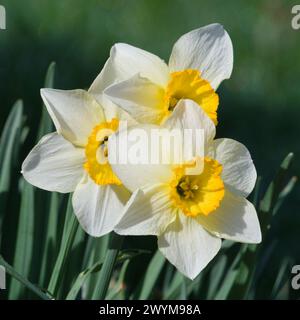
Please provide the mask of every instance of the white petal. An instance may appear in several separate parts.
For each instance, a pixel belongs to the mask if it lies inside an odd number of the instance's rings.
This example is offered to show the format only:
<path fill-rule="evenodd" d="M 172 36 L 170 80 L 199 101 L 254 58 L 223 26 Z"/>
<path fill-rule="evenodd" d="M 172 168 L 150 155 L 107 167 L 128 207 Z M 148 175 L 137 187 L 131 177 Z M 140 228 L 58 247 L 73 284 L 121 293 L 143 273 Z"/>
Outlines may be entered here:
<path fill-rule="evenodd" d="M 81 179 L 84 173 L 83 165 L 85 160 L 84 154 L 84 150 L 76 147 L 57 133 L 52 133 L 43 137 L 39 142 L 32 150 L 24 161 L 22 167 L 22 172 L 26 180 L 33 185 L 42 189 L 50 191 L 55 191 L 64 193 L 73 192 Z"/>
<path fill-rule="evenodd" d="M 120 219 L 123 211 L 124 206 L 130 197 L 130 193 L 123 186 L 109 185 L 101 186 L 94 183 L 89 177 L 85 176 L 77 187 L 73 195 L 72 201 L 75 214 L 77 217 L 82 227 L 89 235 L 97 237 L 104 235 L 112 231 Z"/>
<path fill-rule="evenodd" d="M 154 148 L 151 148 L 151 130 L 154 129 L 159 130 L 157 126 L 143 125 L 126 130 L 122 130 L 117 133 L 110 136 L 108 143 L 108 160 L 114 172 L 128 189 L 133 192 L 142 186 L 149 184 L 164 183 L 168 183 L 172 177 L 172 171 L 170 163 L 163 164 L 152 157 L 159 147 L 154 144 Z M 141 138 L 137 139 L 132 138 L 136 136 Z M 136 133 L 135 136 L 131 134 Z"/>
<path fill-rule="evenodd" d="M 164 89 L 153 82 L 137 74 L 127 80 L 111 86 L 105 90 L 105 94 L 116 104 L 118 105 L 127 112 L 137 121 L 141 123 L 160 123 L 166 113 L 162 107 L 164 93 Z"/>
<path fill-rule="evenodd" d="M 88 91 L 89 93 L 93 95 L 98 99 L 103 93 L 103 92 L 106 88 L 114 83 L 125 80 L 123 75 L 119 74 L 119 70 L 118 69 L 114 64 L 111 57 L 106 61 L 106 62 L 103 68 L 99 74 L 93 82 Z"/>
<path fill-rule="evenodd" d="M 158 239 L 158 245 L 160 250 L 167 259 L 181 272 L 190 279 L 194 279 L 207 265 L 215 256 L 218 252 L 221 246 L 221 240 L 213 236 L 203 229 L 199 223 L 194 219 L 190 217 L 186 217 L 184 214 L 180 213 L 177 218 Z"/>
<path fill-rule="evenodd" d="M 252 160 L 249 152 L 246 147 L 242 144 L 234 140 L 230 139 L 216 139 L 211 146 L 211 149 L 209 153 L 210 156 L 215 159 L 222 164 L 223 168 L 222 174 L 222 178 L 224 182 L 230 191 L 240 196 L 247 197 L 251 192 L 254 188 L 257 176 L 256 170 Z"/>
<path fill-rule="evenodd" d="M 89 135 L 94 127 L 100 122 L 105 120 L 103 111 L 101 107 L 93 97 L 83 90 L 65 90 L 41 89 L 41 95 L 49 113 L 53 121 L 58 132 L 66 139 L 78 146 L 85 146 Z"/>
<path fill-rule="evenodd" d="M 118 224 L 115 229 L 116 232 L 123 235 L 158 235 L 162 234 L 169 224 L 173 222 L 176 217 L 177 210 L 170 201 L 169 191 L 166 185 L 160 184 L 155 184 L 157 185 L 146 186 L 134 192 L 131 198 L 124 209 L 124 214 L 121 220 Z"/>
<path fill-rule="evenodd" d="M 236 196 L 226 189 L 224 197 L 219 208 L 215 211 L 206 216 L 198 216 L 199 223 L 205 228 L 217 236 L 222 238 L 245 243 L 261 243 L 261 233 L 260 226 L 256 211 L 252 204 L 244 198 Z"/>
<path fill-rule="evenodd" d="M 191 100 L 184 99 L 179 101 L 171 115 L 166 121 L 163 126 L 171 130 L 174 129 L 184 130 L 185 129 L 199 130 L 200 129 L 204 130 L 204 140 L 207 146 L 209 145 L 215 136 L 216 131 L 214 123 L 212 121 L 198 104 Z"/>
<path fill-rule="evenodd" d="M 173 71 L 178 71 L 188 69 L 197 69 L 201 71 L 201 75 L 204 79 L 208 80 L 215 90 L 223 80 L 227 79 L 231 76 L 233 65 L 233 51 L 231 39 L 221 24 L 212 24 L 192 31 L 184 35 L 178 39 L 173 48 L 169 63 L 170 69 Z"/>
<path fill-rule="evenodd" d="M 118 119 L 118 120 L 126 122 L 127 127 L 128 126 L 137 125 L 137 122 L 124 110 L 115 104 L 105 95 L 99 95 L 98 100 L 104 111 L 106 121 L 110 121 L 114 118 Z"/>
<path fill-rule="evenodd" d="M 113 46 L 110 53 L 110 57 L 106 63 L 103 69 L 92 85 L 89 91 L 96 95 L 103 92 L 107 87 L 114 83 L 122 81 L 127 79 L 138 73 L 152 81 L 160 85 L 165 86 L 169 79 L 169 71 L 168 67 L 164 61 L 155 55 L 143 50 L 127 44 L 119 43 Z"/>

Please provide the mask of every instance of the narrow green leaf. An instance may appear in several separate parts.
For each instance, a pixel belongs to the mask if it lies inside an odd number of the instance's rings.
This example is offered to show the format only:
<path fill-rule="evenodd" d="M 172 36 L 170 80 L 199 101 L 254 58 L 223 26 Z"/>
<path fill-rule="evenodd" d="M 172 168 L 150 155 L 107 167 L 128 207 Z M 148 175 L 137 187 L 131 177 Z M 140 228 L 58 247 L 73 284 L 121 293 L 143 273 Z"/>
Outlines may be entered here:
<path fill-rule="evenodd" d="M 279 270 L 274 284 L 271 293 L 271 299 L 276 299 L 280 291 L 287 280 L 289 280 L 290 275 L 289 266 L 289 259 L 287 258 L 285 258 L 282 263 Z"/>
<path fill-rule="evenodd" d="M 53 131 L 53 124 L 51 119 L 44 104 L 43 103 L 42 114 L 41 119 L 38 131 L 37 139 L 40 140 L 42 136 L 49 133 Z M 44 86 L 46 88 L 53 88 L 55 75 L 56 63 L 52 62 L 49 66 L 46 74 Z"/>
<path fill-rule="evenodd" d="M 100 270 L 102 266 L 102 261 L 100 262 L 98 262 L 93 265 L 80 273 L 76 279 L 73 285 L 66 298 L 66 300 L 73 300 L 77 297 L 80 290 L 84 283 L 90 275 L 91 274 L 96 272 Z"/>
<path fill-rule="evenodd" d="M 175 299 L 179 296 L 182 283 L 184 281 L 184 277 L 180 272 L 176 271 L 174 275 L 171 283 L 169 287 L 164 296 L 164 299 L 169 300 Z"/>
<path fill-rule="evenodd" d="M 157 251 L 151 260 L 146 272 L 145 277 L 144 275 L 143 282 L 141 292 L 138 299 L 142 300 L 149 299 L 149 298 L 161 272 L 165 262 L 165 258 L 164 257 L 160 252 L 158 249 Z"/>
<path fill-rule="evenodd" d="M 176 271 L 172 281 L 169 288 L 165 294 L 163 298 L 166 300 L 172 300 L 185 299 L 190 296 L 193 291 L 198 291 L 199 287 L 200 287 L 204 277 L 206 276 L 207 272 L 210 268 L 208 267 L 202 271 L 193 281 L 187 278 L 182 274 L 178 271 Z"/>
<path fill-rule="evenodd" d="M 242 261 L 239 267 L 239 272 L 238 276 L 236 280 L 236 283 L 241 286 L 242 286 L 246 285 L 247 281 L 249 278 L 250 272 L 249 267 L 245 261 Z"/>
<path fill-rule="evenodd" d="M 85 250 L 83 261 L 82 268 L 83 269 L 90 267 L 95 263 L 99 261 L 103 261 L 108 248 L 109 240 L 109 233 L 99 238 L 89 237 L 87 243 Z M 83 299 L 91 299 L 95 291 L 98 284 L 99 279 L 98 274 L 91 274 L 91 275 L 84 284 L 84 289 L 83 287 L 82 293 Z"/>
<path fill-rule="evenodd" d="M 103 264 L 103 259 L 101 259 L 101 260 L 95 263 L 94 264 L 83 271 L 78 275 L 71 289 L 68 294 L 66 299 L 69 300 L 75 300 L 78 295 L 80 290 L 84 284 L 92 275 L 97 273 L 100 271 Z M 148 253 L 147 251 L 141 250 L 124 250 L 120 252 L 119 253 L 116 261 L 116 265 L 120 264 L 127 261 L 127 259 L 129 263 L 129 260 L 141 254 Z M 114 288 L 108 295 L 108 299 L 110 299 L 109 297 L 114 296 L 118 293 L 119 293 L 119 288 L 118 285 L 115 286 L 118 287 L 118 288 Z M 122 276 L 122 270 L 118 280 L 119 281 L 123 282 L 124 276 Z M 125 274 L 125 269 L 124 272 Z"/>
<path fill-rule="evenodd" d="M 223 240 L 222 243 L 221 249 L 223 250 L 227 250 L 233 246 L 236 242 L 229 240 Z"/>
<path fill-rule="evenodd" d="M 209 279 L 207 293 L 207 299 L 213 299 L 213 298 L 216 294 L 217 290 L 219 286 L 223 275 L 226 269 L 227 259 L 226 255 L 221 255 L 215 262 L 211 269 L 209 276 Z"/>
<path fill-rule="evenodd" d="M 169 289 L 172 282 L 172 281 L 174 274 L 174 268 L 172 264 L 171 263 L 167 263 L 166 265 L 164 277 L 163 282 L 163 286 L 162 293 L 163 297 L 165 297 Z"/>
<path fill-rule="evenodd" d="M 298 180 L 298 178 L 294 176 L 295 177 L 292 177 L 284 188 L 279 194 L 278 199 L 274 207 L 274 215 L 278 212 L 283 203 L 287 196 L 291 193 L 295 186 Z"/>
<path fill-rule="evenodd" d="M 234 284 L 235 280 L 238 275 L 239 270 L 235 269 L 232 269 L 226 276 L 225 280 L 222 286 L 216 295 L 214 299 L 217 300 L 225 300 L 228 296 L 232 287 Z"/>
<path fill-rule="evenodd" d="M 46 225 L 47 226 L 46 231 L 46 235 L 41 257 L 41 266 L 39 278 L 39 282 L 42 286 L 46 285 L 46 282 L 49 281 L 49 276 L 51 271 L 50 267 L 54 265 L 58 247 L 59 243 L 59 231 L 58 231 L 60 223 L 60 215 L 61 195 L 54 192 L 48 195 L 48 200 L 50 196 L 49 212 L 47 216 Z M 42 207 L 39 207 L 39 212 L 41 212 Z"/>
<path fill-rule="evenodd" d="M 78 228 L 78 222 L 76 217 L 73 211 L 71 200 L 73 195 L 70 195 L 68 205 L 63 234 L 60 250 L 56 261 L 48 287 L 48 291 L 54 296 L 56 296 L 64 274 L 67 259 L 73 244 L 74 239 Z"/>
<path fill-rule="evenodd" d="M 186 290 L 185 299 L 190 296 L 193 292 L 199 292 L 202 284 L 210 268 L 210 266 L 209 266 L 203 270 L 194 280 L 191 280 L 185 277 L 184 276 L 184 281 L 186 286 Z M 181 300 L 182 296 L 182 291 L 181 294 L 179 297 Z M 196 297 L 199 298 L 199 296 Z"/>
<path fill-rule="evenodd" d="M 4 266 L 7 273 L 9 274 L 33 292 L 39 297 L 44 300 L 49 300 L 54 298 L 49 294 L 47 293 L 42 291 L 42 290 L 33 284 L 28 280 L 20 274 L 10 265 L 5 261 L 1 255 L 0 256 L 0 265 Z"/>
<path fill-rule="evenodd" d="M 94 300 L 105 300 L 107 292 L 112 275 L 115 264 L 120 250 L 123 244 L 124 237 L 112 232 L 110 235 L 109 245 L 99 276 L 99 281 L 95 291 L 94 292 L 92 298 Z"/>
<path fill-rule="evenodd" d="M 188 282 L 187 278 L 184 277 L 183 282 L 182 280 L 181 285 L 179 299 L 182 300 L 187 300 L 188 295 L 188 291 L 187 286 L 188 286 Z"/>
<path fill-rule="evenodd" d="M 84 230 L 80 227 L 81 228 L 78 228 L 72 245 L 72 249 L 68 257 L 67 266 L 67 270 L 69 271 L 65 274 L 61 288 L 59 297 L 64 298 L 68 293 L 70 288 L 81 271 L 82 255 L 83 257 L 86 241 L 86 234 Z"/>
<path fill-rule="evenodd" d="M 288 169 L 289 169 L 293 159 L 294 159 L 294 155 L 293 153 L 289 153 L 283 161 L 280 166 L 280 168 L 275 178 L 270 184 L 268 187 L 266 192 L 260 204 L 260 210 L 261 212 L 266 214 L 266 218 L 263 220 L 267 220 L 267 224 L 269 222 L 270 218 L 270 214 L 272 214 L 272 211 L 282 188 L 282 185 L 287 174 Z M 265 228 L 267 227 L 266 225 Z"/>
<path fill-rule="evenodd" d="M 1 136 L 0 143 L 0 243 L 1 245 L 2 231 L 2 226 L 6 209 L 7 196 L 10 189 L 12 169 L 15 164 L 13 160 L 15 151 L 18 146 L 19 149 L 19 145 L 20 139 L 22 126 L 23 106 L 23 102 L 19 99 L 13 106 L 11 111 L 7 119 Z"/>
<path fill-rule="evenodd" d="M 228 296 L 232 288 L 239 273 L 239 266 L 247 250 L 247 245 L 241 245 L 240 249 L 235 258 L 231 264 L 227 272 L 224 277 L 224 279 L 221 286 L 216 294 L 214 298 L 216 300 L 225 300 Z"/>
<path fill-rule="evenodd" d="M 20 273 L 25 277 L 29 277 L 30 268 L 31 264 L 31 259 L 33 252 L 34 226 L 34 192 L 33 187 L 29 184 L 22 178 L 21 181 L 21 189 L 22 191 L 21 204 L 18 224 L 16 245 L 13 265 L 15 270 Z M 15 299 L 22 298 L 24 293 L 24 286 L 18 281 L 12 280 L 9 291 L 9 299 Z"/>
<path fill-rule="evenodd" d="M 117 262 L 120 263 L 118 262 L 124 261 L 128 259 L 132 259 L 140 255 L 145 254 L 149 254 L 152 252 L 148 250 L 138 249 L 124 249 L 120 251 L 119 254 Z"/>
<path fill-rule="evenodd" d="M 120 300 L 121 299 L 125 299 L 125 294 L 123 293 L 124 285 L 124 281 L 125 275 L 129 265 L 130 261 L 131 260 L 126 260 L 128 261 L 125 261 L 120 271 L 118 279 L 116 283 L 113 288 L 109 291 L 107 296 L 107 300 L 112 300 L 116 299 Z"/>
<path fill-rule="evenodd" d="M 254 191 L 253 200 L 253 204 L 256 208 L 257 207 L 259 200 L 260 189 L 262 180 L 263 179 L 259 176 L 258 175 L 254 190 L 253 193 Z"/>

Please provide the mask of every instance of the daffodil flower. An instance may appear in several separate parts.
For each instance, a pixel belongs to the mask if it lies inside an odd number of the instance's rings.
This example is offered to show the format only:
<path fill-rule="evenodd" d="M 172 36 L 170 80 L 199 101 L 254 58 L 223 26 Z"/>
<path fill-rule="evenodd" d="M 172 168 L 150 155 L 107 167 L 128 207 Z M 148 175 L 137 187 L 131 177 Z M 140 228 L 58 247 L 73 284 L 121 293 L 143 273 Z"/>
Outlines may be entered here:
<path fill-rule="evenodd" d="M 217 124 L 217 111 L 219 100 L 217 93 L 215 92 L 222 80 L 230 78 L 233 66 L 233 50 L 231 41 L 229 36 L 222 26 L 218 24 L 212 24 L 207 26 L 194 30 L 180 37 L 174 45 L 168 64 L 155 55 L 148 52 L 126 44 L 120 43 L 113 46 L 107 63 L 91 87 L 91 92 L 96 95 L 105 89 L 105 93 L 110 99 L 129 113 L 140 123 L 149 123 L 160 124 L 168 118 L 173 111 L 179 99 L 190 99 L 194 101 L 205 111 L 215 124 Z"/>
<path fill-rule="evenodd" d="M 248 243 L 259 243 L 261 239 L 260 226 L 255 208 L 246 198 L 253 189 L 256 179 L 256 171 L 250 155 L 245 146 L 240 143 L 230 139 L 214 139 L 215 133 L 215 127 L 212 121 L 196 103 L 190 100 L 181 100 L 170 117 L 162 126 L 170 130 L 176 129 L 180 130 L 201 128 L 205 130 L 205 144 L 203 162 L 203 167 L 201 173 L 194 175 L 189 174 L 187 170 L 192 163 L 171 164 L 119 164 L 115 162 L 111 164 L 115 173 L 133 193 L 124 210 L 124 214 L 114 230 L 118 233 L 124 235 L 156 235 L 158 239 L 158 246 L 163 255 L 185 275 L 193 280 L 217 253 L 221 246 L 221 238 Z M 122 131 L 111 137 L 109 144 L 117 153 L 116 145 L 122 145 L 127 137 Z"/>
<path fill-rule="evenodd" d="M 41 95 L 57 131 L 44 136 L 28 155 L 22 166 L 22 172 L 26 180 L 33 185 L 45 190 L 66 193 L 74 192 L 72 199 L 74 211 L 83 229 L 92 236 L 100 236 L 113 230 L 115 224 L 119 221 L 123 206 L 130 196 L 129 192 L 122 184 L 107 161 L 109 136 L 118 130 L 120 119 L 131 121 L 128 116 L 104 97 L 98 96 L 99 103 L 94 97 L 84 90 L 65 90 L 41 89 Z"/>

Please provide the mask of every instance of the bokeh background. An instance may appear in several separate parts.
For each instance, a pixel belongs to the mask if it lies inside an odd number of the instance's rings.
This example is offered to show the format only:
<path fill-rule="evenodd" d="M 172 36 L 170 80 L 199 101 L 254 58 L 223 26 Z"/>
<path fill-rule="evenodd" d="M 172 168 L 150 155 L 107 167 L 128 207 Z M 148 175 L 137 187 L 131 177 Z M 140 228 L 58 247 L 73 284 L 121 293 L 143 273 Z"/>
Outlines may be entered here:
<path fill-rule="evenodd" d="M 300 132 L 299 128 L 300 112 L 300 31 L 293 30 L 291 26 L 291 9 L 295 2 L 287 0 L 254 0 L 250 1 L 216 0 L 87 0 L 28 0 L 24 1 L 12 0 L 2 0 L 1 4 L 6 7 L 7 17 L 7 30 L 0 32 L 0 127 L 1 130 L 13 104 L 17 98 L 22 98 L 24 102 L 26 121 L 30 131 L 23 148 L 20 163 L 33 145 L 41 113 L 41 101 L 39 90 L 43 85 L 46 70 L 51 61 L 57 61 L 55 87 L 63 89 L 88 88 L 101 69 L 109 55 L 110 47 L 117 42 L 125 42 L 142 48 L 158 55 L 167 61 L 173 44 L 180 35 L 200 26 L 215 22 L 222 23 L 230 35 L 234 46 L 234 69 L 231 79 L 224 82 L 218 90 L 220 98 L 218 136 L 234 138 L 247 145 L 255 162 L 258 173 L 262 178 L 262 192 L 275 173 L 281 161 L 288 152 L 293 151 L 297 157 L 292 170 L 294 175 L 300 175 Z M 300 247 L 299 243 L 300 231 L 300 189 L 298 184 L 274 220 L 273 237 L 277 239 L 276 252 L 273 256 L 274 266 L 278 265 L 283 254 L 292 257 L 294 262 L 300 264 Z M 9 260 L 12 255 L 8 245 L 3 250 Z"/>

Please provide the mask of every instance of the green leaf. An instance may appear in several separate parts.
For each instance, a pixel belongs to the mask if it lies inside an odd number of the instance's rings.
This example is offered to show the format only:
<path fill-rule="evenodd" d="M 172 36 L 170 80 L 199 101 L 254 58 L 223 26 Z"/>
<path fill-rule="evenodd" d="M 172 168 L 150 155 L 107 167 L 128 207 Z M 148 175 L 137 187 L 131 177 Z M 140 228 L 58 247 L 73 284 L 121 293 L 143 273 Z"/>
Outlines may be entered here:
<path fill-rule="evenodd" d="M 119 254 L 117 262 L 118 263 L 122 261 L 124 261 L 128 259 L 132 259 L 142 254 L 149 254 L 152 252 L 148 250 L 138 249 L 124 249 L 120 251 Z"/>
<path fill-rule="evenodd" d="M 216 294 L 218 288 L 221 282 L 221 280 L 223 276 L 226 269 L 227 259 L 226 255 L 220 255 L 222 256 L 218 257 L 211 269 L 209 276 L 209 279 L 207 293 L 207 299 L 213 299 L 213 298 Z"/>
<path fill-rule="evenodd" d="M 103 257 L 101 260 L 95 263 L 94 264 L 83 271 L 78 275 L 73 285 L 66 298 L 68 300 L 73 300 L 77 297 L 79 292 L 83 285 L 93 273 L 97 273 L 100 271 L 103 264 Z M 124 250 L 120 252 L 119 253 L 116 261 L 116 265 L 122 263 L 135 257 L 141 254 L 147 253 L 147 251 L 141 250 Z M 118 288 L 115 292 L 114 290 L 108 295 L 110 296 L 114 296 L 119 290 Z M 124 277 L 121 272 L 119 279 L 121 282 L 121 278 L 123 282 Z M 125 274 L 125 269 L 124 272 Z"/>
<path fill-rule="evenodd" d="M 164 295 L 164 299 L 168 300 L 172 300 L 177 298 L 179 296 L 182 283 L 184 281 L 184 277 L 180 272 L 176 271 L 170 284 L 168 289 L 165 293 Z"/>
<path fill-rule="evenodd" d="M 294 176 L 295 177 L 292 177 L 282 191 L 279 193 L 277 202 L 276 203 L 274 207 L 274 215 L 278 212 L 283 203 L 287 196 L 291 193 L 295 186 L 298 180 L 298 178 Z"/>
<path fill-rule="evenodd" d="M 231 264 L 227 272 L 224 277 L 224 279 L 221 286 L 215 296 L 214 299 L 219 300 L 225 300 L 228 296 L 232 288 L 239 273 L 239 266 L 247 250 L 247 245 L 241 245 L 240 249 L 237 254 L 235 258 Z"/>
<path fill-rule="evenodd" d="M 188 294 L 189 294 L 188 289 L 188 281 L 189 281 L 188 279 L 184 277 L 182 282 L 181 283 L 180 293 L 179 298 L 181 300 L 187 300 Z"/>
<path fill-rule="evenodd" d="M 109 233 L 99 238 L 89 237 L 87 243 L 83 259 L 82 269 L 88 268 L 99 261 L 103 261 L 108 248 L 109 238 Z M 84 285 L 84 289 L 82 295 L 84 299 L 91 299 L 96 288 L 98 284 L 99 279 L 98 274 L 92 274 L 88 278 Z"/>
<path fill-rule="evenodd" d="M 7 196 L 10 190 L 11 181 L 12 169 L 15 164 L 14 160 L 15 156 L 16 149 L 20 148 L 20 141 L 22 125 L 23 109 L 23 102 L 19 99 L 13 106 L 11 111 L 6 122 L 1 136 L 0 143 L 0 243 L 1 245 L 2 231 L 2 226 L 6 210 Z"/>
<path fill-rule="evenodd" d="M 287 258 L 285 258 L 282 263 L 279 270 L 274 284 L 271 293 L 271 299 L 276 299 L 276 298 L 286 281 L 289 280 L 290 273 L 289 268 L 289 259 Z"/>
<path fill-rule="evenodd" d="M 256 208 L 257 207 L 259 200 L 259 195 L 261 187 L 262 178 L 259 176 L 258 175 L 254 190 L 253 191 L 253 204 Z"/>
<path fill-rule="evenodd" d="M 146 272 L 146 273 L 142 281 L 142 285 L 141 292 L 138 299 L 142 300 L 149 299 L 149 298 L 161 272 L 165 262 L 165 258 L 164 257 L 160 252 L 158 249 L 157 251 L 151 260 Z"/>
<path fill-rule="evenodd" d="M 40 140 L 42 136 L 49 133 L 53 131 L 54 127 L 51 119 L 48 113 L 45 105 L 43 104 L 41 120 L 40 123 L 37 136 L 37 139 Z M 56 63 L 52 62 L 49 66 L 46 74 L 44 86 L 46 88 L 53 88 L 54 86 L 55 71 L 56 67 Z"/>
<path fill-rule="evenodd" d="M 102 300 L 106 299 L 106 296 L 109 285 L 117 258 L 120 250 L 123 244 L 124 236 L 119 235 L 111 231 L 110 235 L 109 244 L 107 252 L 105 256 L 99 277 L 98 284 L 93 294 L 92 299 L 95 300 L 99 299 Z"/>
<path fill-rule="evenodd" d="M 72 247 L 73 243 L 78 227 L 78 222 L 76 217 L 73 212 L 72 203 L 71 198 L 72 200 L 72 195 L 70 195 L 67 210 L 65 222 L 64 226 L 63 235 L 59 252 L 50 281 L 48 286 L 48 290 L 52 295 L 56 297 L 58 290 L 64 275 L 66 263 L 67 259 Z"/>
<path fill-rule="evenodd" d="M 131 260 L 126 260 L 128 261 L 125 261 L 121 268 L 117 282 L 115 283 L 113 288 L 110 290 L 109 291 L 107 296 L 107 300 L 112 300 L 116 299 L 120 300 L 121 299 L 125 299 L 125 294 L 123 293 L 124 285 L 124 281 L 125 275 L 129 265 L 130 261 Z"/>
<path fill-rule="evenodd" d="M 163 299 L 168 300 L 180 299 L 185 299 L 190 296 L 192 292 L 197 291 L 199 291 L 200 285 L 201 287 L 202 282 L 206 275 L 209 269 L 208 265 L 193 281 L 187 278 L 182 274 L 178 271 L 176 271 L 170 284 L 168 290 L 164 291 Z"/>
<path fill-rule="evenodd" d="M 164 277 L 163 282 L 162 294 L 164 298 L 168 292 L 169 288 L 170 288 L 171 282 L 173 278 L 174 272 L 175 269 L 171 263 L 167 263 L 166 265 Z"/>
<path fill-rule="evenodd" d="M 61 206 L 62 198 L 60 194 L 54 192 L 47 195 L 47 203 L 51 202 L 47 207 L 48 212 L 46 216 L 46 223 L 45 223 L 47 227 L 45 233 L 45 237 L 42 251 L 41 260 L 41 266 L 39 278 L 39 282 L 42 286 L 46 285 L 46 282 L 49 281 L 50 273 L 51 272 L 50 267 L 54 265 L 58 247 L 59 243 L 59 229 L 61 217 L 60 206 Z M 38 209 L 38 213 L 43 212 L 43 207 L 39 205 Z"/>
<path fill-rule="evenodd" d="M 49 300 L 54 298 L 49 294 L 45 292 L 44 292 L 39 288 L 33 284 L 28 280 L 20 274 L 10 265 L 5 261 L 1 255 L 0 256 L 0 265 L 4 266 L 7 273 L 9 274 L 33 292 L 39 297 L 44 300 Z"/>
<path fill-rule="evenodd" d="M 22 189 L 21 205 L 18 224 L 16 245 L 14 257 L 14 261 L 13 265 L 15 270 L 23 275 L 23 276 L 28 277 L 30 272 L 31 262 L 31 258 L 33 254 L 34 232 L 35 223 L 34 222 L 34 192 L 33 187 L 29 184 L 23 179 L 21 179 L 21 191 Z M 9 299 L 16 299 L 22 297 L 24 293 L 24 286 L 18 281 L 12 280 L 9 291 Z"/>
<path fill-rule="evenodd" d="M 280 193 L 283 187 L 284 180 L 285 180 L 289 169 L 294 158 L 294 153 L 289 153 L 283 161 L 280 166 L 280 168 L 273 181 L 269 185 L 265 194 L 260 204 L 260 212 L 263 214 L 259 215 L 262 220 L 263 228 L 263 233 L 268 229 L 270 221 L 271 216 L 273 212 L 273 209 L 278 199 Z"/>
<path fill-rule="evenodd" d="M 73 300 L 77 297 L 80 290 L 84 283 L 90 275 L 91 274 L 97 272 L 101 269 L 102 265 L 102 261 L 100 262 L 98 262 L 93 265 L 80 273 L 76 279 L 73 285 L 66 298 L 66 300 Z"/>

